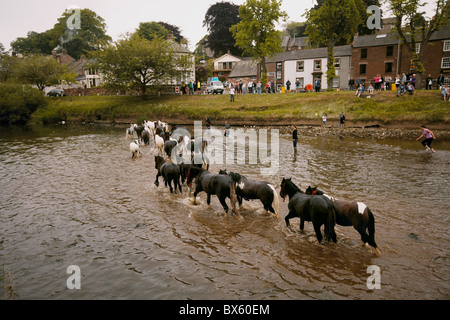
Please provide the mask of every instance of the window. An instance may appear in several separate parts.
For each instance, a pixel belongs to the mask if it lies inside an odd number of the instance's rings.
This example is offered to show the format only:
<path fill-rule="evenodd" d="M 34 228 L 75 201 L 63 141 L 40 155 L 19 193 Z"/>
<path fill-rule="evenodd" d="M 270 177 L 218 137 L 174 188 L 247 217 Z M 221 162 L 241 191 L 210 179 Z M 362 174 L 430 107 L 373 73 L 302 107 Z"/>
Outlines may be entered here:
<path fill-rule="evenodd" d="M 334 79 L 333 77 L 333 82 L 332 84 L 333 88 L 339 88 L 340 82 L 340 81 L 339 77 L 335 77 Z"/>
<path fill-rule="evenodd" d="M 321 70 L 321 62 L 323 61 L 319 60 L 314 60 L 314 71 L 318 71 Z"/>
<path fill-rule="evenodd" d="M 385 64 L 385 73 L 391 73 L 392 71 L 393 64 L 392 62 L 388 62 L 386 63 Z"/>
<path fill-rule="evenodd" d="M 297 72 L 303 72 L 304 70 L 304 61 L 297 61 Z"/>
<path fill-rule="evenodd" d="M 218 76 L 221 77 L 219 76 L 223 76 L 226 74 L 223 72 L 218 72 Z"/>
<path fill-rule="evenodd" d="M 444 57 L 443 59 L 442 57 L 442 62 L 441 67 L 444 68 L 450 68 L 450 57 Z"/>
<path fill-rule="evenodd" d="M 361 59 L 366 59 L 367 57 L 367 48 L 363 48 L 365 49 L 361 49 Z"/>
<path fill-rule="evenodd" d="M 277 70 L 282 70 L 282 63 L 280 62 L 279 61 L 276 65 Z"/>
<path fill-rule="evenodd" d="M 386 56 L 389 57 L 393 56 L 394 48 L 393 46 L 387 46 L 386 51 Z"/>
<path fill-rule="evenodd" d="M 282 71 L 277 71 L 277 80 L 278 80 L 282 79 Z"/>
<path fill-rule="evenodd" d="M 340 67 L 341 59 L 339 58 L 335 58 L 335 64 L 334 62 L 335 69 L 340 69 Z"/>
<path fill-rule="evenodd" d="M 360 67 L 360 72 L 358 73 L 362 74 L 366 74 L 366 64 L 361 64 Z"/>
<path fill-rule="evenodd" d="M 444 43 L 443 47 L 443 51 L 450 51 L 450 40 L 445 40 Z"/>
<path fill-rule="evenodd" d="M 419 54 L 420 53 L 421 45 L 420 43 L 416 43 L 416 54 Z"/>

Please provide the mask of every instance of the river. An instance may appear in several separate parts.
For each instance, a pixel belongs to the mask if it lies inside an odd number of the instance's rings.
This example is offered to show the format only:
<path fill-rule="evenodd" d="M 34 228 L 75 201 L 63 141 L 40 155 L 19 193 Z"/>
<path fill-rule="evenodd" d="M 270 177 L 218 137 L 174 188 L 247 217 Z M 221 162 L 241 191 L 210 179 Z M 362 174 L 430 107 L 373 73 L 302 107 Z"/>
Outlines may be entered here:
<path fill-rule="evenodd" d="M 300 233 L 298 219 L 291 220 L 295 233 L 286 229 L 287 202 L 280 202 L 280 218 L 275 218 L 265 212 L 259 201 L 245 202 L 238 217 L 225 215 L 215 195 L 210 206 L 206 206 L 206 193 L 199 194 L 200 205 L 193 205 L 187 187 L 183 185 L 183 194 L 172 194 L 161 184 L 159 188 L 153 184 L 156 174 L 151 146 L 142 146 L 143 156 L 135 160 L 130 160 L 129 141 L 125 140 L 125 126 L 88 125 L 63 125 L 38 128 L 0 130 L 0 180 L 2 185 L 0 201 L 0 281 L 11 285 L 16 299 L 244 299 L 248 300 L 341 299 L 450 299 L 450 144 L 435 141 L 436 153 L 425 152 L 419 142 L 409 140 L 315 137 L 301 137 L 296 155 L 288 133 L 280 133 L 279 169 L 275 173 L 263 175 L 257 165 L 227 164 L 226 168 L 256 180 L 264 180 L 274 185 L 279 193 L 281 177 L 291 178 L 303 190 L 312 184 L 340 199 L 362 201 L 375 213 L 377 243 L 382 253 L 379 257 L 372 250 L 362 247 L 359 235 L 352 227 L 336 227 L 338 242 L 318 244 L 311 224 L 307 223 L 304 232 Z M 69 290 L 67 267 L 77 265 L 81 272 L 81 290 Z M 378 277 L 379 289 L 368 288 L 369 266 L 376 266 L 380 272 Z M 209 170 L 216 173 L 221 167 L 213 164 Z M 0 300 L 6 294 L 2 284 Z"/>

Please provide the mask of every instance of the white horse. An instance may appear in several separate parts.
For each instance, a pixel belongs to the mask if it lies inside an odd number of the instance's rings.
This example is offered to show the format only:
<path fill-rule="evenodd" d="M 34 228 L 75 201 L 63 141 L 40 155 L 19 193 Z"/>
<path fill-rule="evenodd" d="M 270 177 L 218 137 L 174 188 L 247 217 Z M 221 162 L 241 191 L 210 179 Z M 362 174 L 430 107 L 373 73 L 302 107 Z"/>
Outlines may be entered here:
<path fill-rule="evenodd" d="M 130 143 L 130 145 L 131 159 L 135 160 L 134 159 L 139 156 L 142 156 L 142 153 L 140 149 L 138 140 L 133 141 L 135 142 Z"/>
<path fill-rule="evenodd" d="M 164 153 L 164 139 L 160 136 L 156 134 L 155 135 L 155 146 L 154 151 L 158 150 L 158 155 Z"/>

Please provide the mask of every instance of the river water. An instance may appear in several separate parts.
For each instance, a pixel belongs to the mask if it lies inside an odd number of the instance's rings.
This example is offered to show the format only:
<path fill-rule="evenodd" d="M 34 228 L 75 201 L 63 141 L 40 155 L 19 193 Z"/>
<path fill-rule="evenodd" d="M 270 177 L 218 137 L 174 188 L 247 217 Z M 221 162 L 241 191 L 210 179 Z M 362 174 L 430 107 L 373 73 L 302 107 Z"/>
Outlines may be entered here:
<path fill-rule="evenodd" d="M 291 178 L 303 190 L 309 185 L 316 185 L 334 197 L 365 202 L 375 214 L 377 242 L 382 253 L 379 257 L 371 250 L 361 246 L 359 235 L 353 228 L 337 226 L 338 243 L 317 243 L 311 223 L 306 224 L 305 232 L 300 233 L 298 219 L 291 220 L 295 233 L 286 229 L 284 219 L 288 212 L 286 203 L 281 202 L 279 219 L 266 214 L 259 201 L 244 202 L 240 218 L 225 215 L 217 198 L 213 195 L 211 206 L 207 206 L 205 193 L 199 195 L 200 204 L 194 205 L 189 198 L 187 186 L 183 186 L 184 194 L 172 194 L 161 184 L 158 189 L 153 183 L 156 175 L 151 146 L 142 146 L 143 157 L 131 161 L 124 126 L 81 125 L 77 126 L 53 126 L 36 129 L 2 129 L 0 133 L 0 275 L 2 300 L 5 292 L 4 283 L 12 285 L 16 299 L 282 299 L 450 299 L 450 185 L 450 144 L 435 141 L 436 154 L 425 152 L 419 142 L 398 139 L 384 140 L 353 138 L 301 137 L 296 155 L 288 133 L 280 133 L 280 170 L 269 175 L 262 175 L 257 165 L 226 164 L 226 168 L 256 180 L 263 180 L 273 184 L 279 193 L 281 177 Z M 72 265 L 80 266 L 81 274 L 81 290 L 67 289 L 67 268 Z M 368 289 L 369 266 L 378 266 L 380 289 Z M 217 173 L 221 166 L 213 165 L 210 170 Z"/>

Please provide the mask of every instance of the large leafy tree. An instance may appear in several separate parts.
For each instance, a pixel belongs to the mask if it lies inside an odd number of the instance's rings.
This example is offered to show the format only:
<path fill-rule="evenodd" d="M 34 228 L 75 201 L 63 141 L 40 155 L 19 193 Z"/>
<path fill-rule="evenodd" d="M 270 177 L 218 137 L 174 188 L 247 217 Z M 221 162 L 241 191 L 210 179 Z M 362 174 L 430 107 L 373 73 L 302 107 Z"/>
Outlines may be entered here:
<path fill-rule="evenodd" d="M 416 87 L 421 89 L 421 84 L 422 74 L 425 70 L 423 62 L 425 51 L 429 44 L 431 36 L 443 26 L 448 25 L 450 20 L 450 1 L 446 0 L 438 0 L 434 2 L 435 7 L 432 18 L 427 20 L 425 12 L 421 10 L 425 3 L 419 0 L 388 0 L 387 2 L 391 11 L 396 18 L 395 27 L 393 31 L 397 33 L 400 39 L 405 46 L 412 57 L 416 74 Z M 418 44 L 420 44 L 419 50 L 417 51 Z"/>
<path fill-rule="evenodd" d="M 202 26 L 207 27 L 208 33 L 209 33 L 206 40 L 206 44 L 210 49 L 214 51 L 215 55 L 219 56 L 230 51 L 230 53 L 239 56 L 243 54 L 243 50 L 237 47 L 232 33 L 229 28 L 239 23 L 240 22 L 239 11 L 239 6 L 229 2 L 218 2 L 218 3 L 211 5 L 207 11 Z"/>
<path fill-rule="evenodd" d="M 33 85 L 42 91 L 46 87 L 60 83 L 60 82 L 64 75 L 69 73 L 67 67 L 60 65 L 52 56 L 38 55 L 33 55 L 22 59 L 18 60 L 14 67 L 13 74 L 14 79 L 19 83 Z"/>
<path fill-rule="evenodd" d="M 104 75 L 104 79 L 108 84 L 126 86 L 139 87 L 144 96 L 147 92 L 148 85 L 157 89 L 171 82 L 191 67 L 191 58 L 188 54 L 179 53 L 176 49 L 179 45 L 169 40 L 157 37 L 154 38 L 150 41 L 141 37 L 135 33 L 113 43 L 98 51 L 91 53 L 91 57 L 95 60 L 94 66 L 101 70 Z"/>
<path fill-rule="evenodd" d="M 321 6 L 317 9 L 312 9 L 306 12 L 307 21 L 308 25 L 306 29 L 306 34 L 308 35 L 310 42 L 325 44 L 328 49 L 327 64 L 327 78 L 328 88 L 331 88 L 333 79 L 336 75 L 334 53 L 334 47 L 340 42 L 349 43 L 357 31 L 360 26 L 364 21 L 363 19 L 366 15 L 366 9 L 361 0 L 325 0 Z"/>
<path fill-rule="evenodd" d="M 31 31 L 27 33 L 27 37 L 20 37 L 15 40 L 11 43 L 11 47 L 13 51 L 18 53 L 25 54 L 50 54 L 53 48 L 51 44 L 51 39 L 50 32 L 46 31 L 41 33 Z"/>
<path fill-rule="evenodd" d="M 148 40 L 151 41 L 155 38 L 165 38 L 169 35 L 169 31 L 163 26 L 160 24 L 156 22 L 152 21 L 153 22 L 140 22 L 139 27 L 136 31 L 137 35 L 140 37 Z"/>
<path fill-rule="evenodd" d="M 101 43 L 111 41 L 111 37 L 106 34 L 106 25 L 103 19 L 93 11 L 88 9 L 80 9 L 81 28 L 77 30 L 68 30 L 67 25 L 67 20 L 72 16 L 71 12 L 64 12 L 52 29 L 39 33 L 32 31 L 28 32 L 27 37 L 19 37 L 11 43 L 11 47 L 15 52 L 25 54 L 50 54 L 53 49 L 59 46 L 65 48 L 71 56 L 77 59 L 88 51 L 99 49 Z"/>
<path fill-rule="evenodd" d="M 282 1 L 272 0 L 247 0 L 239 9 L 239 14 L 242 20 L 236 25 L 230 28 L 236 40 L 236 45 L 244 50 L 244 54 L 249 54 L 262 66 L 262 77 L 265 77 L 267 73 L 266 64 L 266 57 L 273 57 L 277 53 L 282 51 L 282 45 L 281 31 L 276 30 L 276 26 L 281 20 L 286 21 L 287 17 L 287 13 L 281 10 Z"/>
<path fill-rule="evenodd" d="M 187 41 L 182 35 L 181 32 L 180 28 L 178 26 L 170 24 L 166 22 L 161 22 L 161 21 L 157 23 L 159 24 L 169 31 L 169 32 L 173 37 L 176 42 L 181 43 Z"/>
<path fill-rule="evenodd" d="M 56 48 L 59 45 L 65 48 L 72 57 L 78 59 L 89 51 L 96 50 L 106 43 L 111 41 L 111 37 L 106 34 L 106 24 L 103 18 L 98 15 L 93 11 L 89 9 L 80 9 L 81 23 L 81 28 L 76 30 L 71 34 L 67 28 L 67 20 L 71 17 L 72 13 L 67 11 L 60 17 L 54 27 L 49 31 L 52 38 L 51 45 Z"/>

